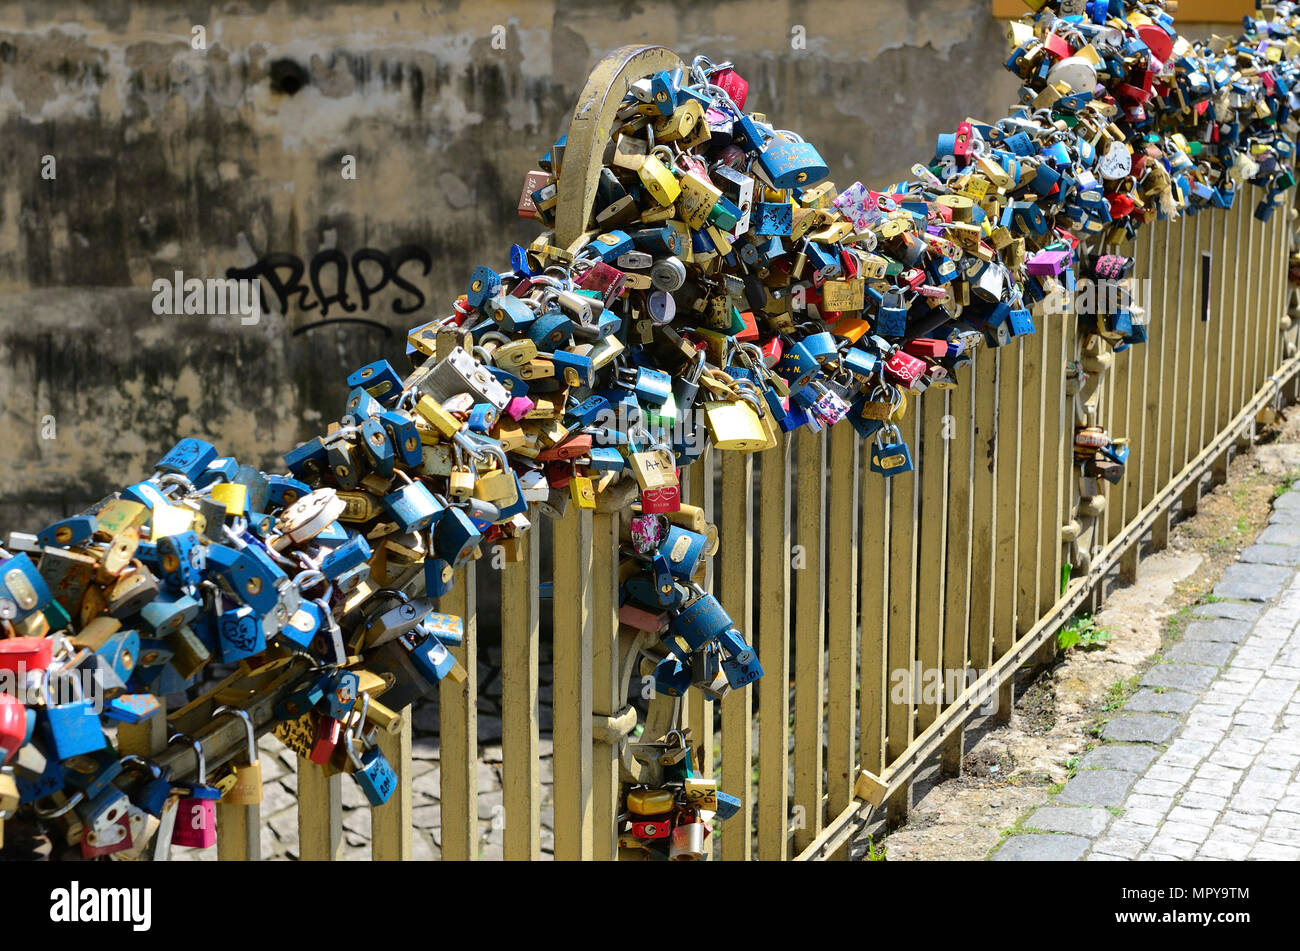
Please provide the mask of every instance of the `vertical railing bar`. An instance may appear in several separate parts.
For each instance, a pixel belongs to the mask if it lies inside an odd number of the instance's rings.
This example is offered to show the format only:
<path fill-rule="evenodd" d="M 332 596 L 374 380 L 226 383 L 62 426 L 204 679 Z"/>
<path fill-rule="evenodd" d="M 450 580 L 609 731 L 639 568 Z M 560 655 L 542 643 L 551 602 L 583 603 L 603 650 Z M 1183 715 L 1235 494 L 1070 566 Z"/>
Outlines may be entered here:
<path fill-rule="evenodd" d="M 1064 457 L 1064 369 L 1065 317 L 1057 317 L 1050 322 L 1045 319 L 1043 329 L 1044 364 L 1043 469 L 1043 499 L 1040 511 L 1040 557 L 1042 561 L 1038 595 L 1039 615 L 1046 613 L 1055 605 L 1060 595 L 1062 562 L 1060 533 L 1061 523 L 1063 471 L 1059 463 Z"/>
<path fill-rule="evenodd" d="M 795 852 L 801 851 L 816 838 L 823 826 L 823 713 L 825 592 L 821 583 L 824 562 L 823 487 L 825 441 L 822 435 L 802 428 L 795 434 L 796 486 L 794 505 L 796 522 L 794 541 L 803 567 L 793 573 L 795 661 L 795 733 L 794 768 Z"/>
<path fill-rule="evenodd" d="M 742 632 L 753 631 L 752 590 L 753 586 L 752 487 L 753 455 L 725 451 L 721 457 L 722 509 L 719 525 L 722 558 L 718 573 L 718 600 Z M 722 788 L 741 799 L 740 812 L 727 821 L 721 832 L 721 856 L 724 860 L 743 861 L 751 858 L 754 793 L 752 786 L 752 684 L 732 691 L 721 701 L 722 727 Z"/>
<path fill-rule="evenodd" d="M 1022 383 L 1021 364 L 1023 348 L 1014 345 L 997 351 L 997 450 L 998 482 L 995 550 L 999 556 L 996 584 L 997 594 L 994 601 L 993 656 L 995 661 L 1007 653 L 1015 643 L 1018 578 L 1019 493 L 1022 489 L 1020 481 L 1020 418 Z M 1000 689 L 998 719 L 1008 723 L 1014 708 L 1014 678 L 1010 678 Z"/>
<path fill-rule="evenodd" d="M 411 707 L 402 710 L 402 724 L 397 733 L 379 732 L 378 747 L 392 767 L 398 782 L 396 790 L 388 802 L 380 806 L 371 807 L 372 859 L 376 861 L 409 861 L 414 858 L 412 740 Z"/>
<path fill-rule="evenodd" d="M 261 810 L 259 804 L 241 805 L 218 800 L 216 807 L 217 857 L 219 861 L 261 861 Z"/>
<path fill-rule="evenodd" d="M 336 773 L 329 776 L 316 764 L 300 755 L 297 759 L 297 794 L 299 845 L 299 858 L 303 861 L 334 861 L 339 859 L 343 843 L 342 828 L 342 773 Z"/>
<path fill-rule="evenodd" d="M 591 620 L 592 628 L 592 718 L 617 716 L 628 700 L 621 692 L 618 614 L 619 515 L 598 510 L 593 519 L 592 542 Z M 593 858 L 598 861 L 610 861 L 618 858 L 618 834 L 616 818 L 620 795 L 619 771 L 620 745 L 598 736 L 592 740 Z"/>
<path fill-rule="evenodd" d="M 593 695 L 591 589 L 593 570 L 593 513 L 574 506 L 563 519 L 553 522 L 553 675 L 554 855 L 557 860 L 590 860 L 593 856 L 592 762 L 591 758 Z"/>
<path fill-rule="evenodd" d="M 539 546 L 533 533 L 524 533 L 518 541 L 522 557 L 520 562 L 507 562 L 502 572 L 501 594 L 502 666 L 502 721 L 503 855 L 506 860 L 537 860 L 540 856 L 540 793 L 538 693 L 540 615 L 539 610 Z"/>
<path fill-rule="evenodd" d="M 1036 528 L 1040 523 L 1042 500 L 1044 429 L 1044 332 L 1025 339 L 1019 348 L 1022 352 L 1022 375 L 1023 385 L 1020 424 L 1021 444 L 1018 493 L 1019 521 L 1023 529 L 1017 536 L 1016 543 L 1019 549 L 1017 582 L 1018 588 L 1015 630 L 1017 639 L 1029 631 L 1038 620 L 1039 574 L 1042 566 Z"/>
<path fill-rule="evenodd" d="M 972 578 L 970 588 L 970 662 L 978 670 L 986 670 L 992 665 L 994 645 L 993 633 L 995 594 L 1001 572 L 998 565 L 996 520 L 998 508 L 997 462 L 998 388 L 997 378 L 998 354 L 990 350 L 976 351 L 970 374 L 970 385 L 974 387 L 973 403 L 974 425 L 972 450 L 973 466 L 971 513 L 971 546 Z"/>
<path fill-rule="evenodd" d="M 948 393 L 948 408 L 953 429 L 948 441 L 947 508 L 944 530 L 946 535 L 943 650 L 942 663 L 945 670 L 943 703 L 945 707 L 955 698 L 947 692 L 949 672 L 962 671 L 961 680 L 955 685 L 958 693 L 966 687 L 971 665 L 971 557 L 973 536 L 972 505 L 975 471 L 975 409 L 973 395 L 976 383 L 973 366 L 959 385 Z M 941 774 L 950 777 L 959 775 L 964 755 L 964 727 L 957 726 L 941 747 Z"/>
<path fill-rule="evenodd" d="M 758 509 L 759 537 L 759 573 L 757 651 L 764 673 L 758 684 L 760 714 L 758 820 L 758 859 L 783 861 L 789 858 L 788 820 L 790 775 L 789 736 L 791 545 L 791 478 L 793 438 L 780 433 L 777 445 L 761 454 L 759 491 L 762 502 Z"/>
<path fill-rule="evenodd" d="M 942 674 L 944 585 L 946 508 L 949 502 L 947 490 L 947 441 L 944 437 L 947 413 L 946 395 L 944 391 L 930 388 L 918 398 L 916 408 L 921 423 L 921 441 L 915 448 L 917 472 L 904 477 L 919 480 L 917 539 L 918 553 L 916 590 L 925 593 L 917 598 L 916 614 L 918 653 L 923 685 L 932 682 L 929 678 Z M 943 703 L 942 696 L 923 696 L 918 701 L 917 732 L 922 731 L 934 722 Z"/>
<path fill-rule="evenodd" d="M 439 686 L 440 814 L 442 822 L 441 853 L 444 860 L 461 861 L 477 859 L 479 848 L 478 791 L 478 742 L 477 719 L 478 676 L 477 583 L 475 564 L 471 562 L 456 571 L 453 586 L 439 601 L 439 611 L 462 617 L 463 643 L 449 649 L 466 673 L 463 684 L 446 677 Z"/>
<path fill-rule="evenodd" d="M 892 762 L 906 750 L 915 736 L 914 710 L 918 700 L 914 688 L 914 668 L 917 640 L 915 594 L 915 579 L 917 552 L 916 519 L 918 491 L 915 478 L 911 474 L 891 478 L 890 505 L 888 659 L 889 702 L 887 708 L 887 762 Z M 896 790 L 887 805 L 887 819 L 892 827 L 905 822 L 911 807 L 911 785 Z M 905 438 L 913 448 L 919 445 L 920 410 L 909 406 L 913 422 L 901 431 L 911 433 Z M 900 703 L 896 683 L 900 676 L 905 686 Z"/>
<path fill-rule="evenodd" d="M 829 815 L 835 817 L 852 802 L 857 760 L 855 729 L 857 666 L 857 568 L 858 546 L 857 521 L 858 437 L 850 426 L 838 425 L 830 429 L 829 448 L 827 557 L 825 568 L 827 595 L 828 686 L 826 783 Z M 847 858 L 847 845 L 835 857 Z"/>
<path fill-rule="evenodd" d="M 701 773 L 706 777 L 713 777 L 715 757 L 714 702 L 699 689 L 691 689 L 686 696 L 686 720 L 693 728 L 694 742 L 699 750 Z M 698 460 L 685 470 L 687 478 L 686 486 L 689 503 L 703 509 L 706 522 L 714 525 L 714 461 L 712 448 L 707 443 Z M 714 559 L 710 558 L 706 560 L 703 590 L 714 592 Z"/>
<path fill-rule="evenodd" d="M 885 747 L 887 677 L 886 636 L 887 619 L 889 512 L 889 480 L 868 470 L 865 459 L 870 455 L 870 442 L 862 446 L 860 516 L 859 590 L 861 642 L 860 691 L 859 701 L 860 763 L 863 768 L 877 775 L 884 769 Z"/>

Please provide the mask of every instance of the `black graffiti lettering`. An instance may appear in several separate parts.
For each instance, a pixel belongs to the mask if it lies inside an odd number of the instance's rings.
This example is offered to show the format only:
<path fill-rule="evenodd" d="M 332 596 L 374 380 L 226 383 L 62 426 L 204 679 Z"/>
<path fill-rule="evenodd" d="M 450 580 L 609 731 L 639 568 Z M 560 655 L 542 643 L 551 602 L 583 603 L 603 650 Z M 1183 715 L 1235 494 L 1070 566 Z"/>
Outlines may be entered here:
<path fill-rule="evenodd" d="M 337 302 L 346 313 L 352 313 L 357 309 L 355 304 L 350 302 L 347 292 L 347 285 L 349 266 L 347 255 L 336 249 L 328 249 L 317 253 L 312 259 L 310 267 L 312 287 L 320 304 L 322 317 L 328 316 L 330 305 Z M 328 265 L 334 265 L 336 277 L 336 289 L 334 294 L 326 295 L 321 287 L 320 280 L 321 272 Z"/>
<path fill-rule="evenodd" d="M 352 259 L 352 267 L 359 292 L 361 310 L 368 311 L 372 296 L 387 285 L 392 277 L 392 266 L 388 256 L 382 252 L 369 248 L 362 248 L 354 253 Z M 361 265 L 366 262 L 373 262 L 379 266 L 381 273 L 377 283 L 369 285 Z"/>
<path fill-rule="evenodd" d="M 432 257 L 428 249 L 416 244 L 405 244 L 387 253 L 378 249 L 365 247 L 353 253 L 350 263 L 347 254 L 337 248 L 319 251 L 306 266 L 299 256 L 288 253 L 271 253 L 248 267 L 226 269 L 226 278 L 257 279 L 263 309 L 269 311 L 266 290 L 268 285 L 278 302 L 278 312 L 287 314 L 295 296 L 298 310 L 309 313 L 319 308 L 321 317 L 328 318 L 332 306 L 337 305 L 346 313 L 369 311 L 380 290 L 390 286 L 400 292 L 391 302 L 392 311 L 402 315 L 413 313 L 423 307 L 427 298 L 421 288 L 398 272 L 406 262 L 415 262 L 421 267 L 420 276 L 427 276 L 431 271 Z M 328 294 L 322 284 L 322 271 L 331 266 L 335 275 L 334 292 Z M 353 301 L 348 288 L 349 271 L 355 279 L 359 301 Z M 309 284 L 302 279 L 308 275 Z"/>
<path fill-rule="evenodd" d="M 407 244 L 395 249 L 390 256 L 392 264 L 392 283 L 403 290 L 415 295 L 417 299 L 415 303 L 409 306 L 405 305 L 400 298 L 395 298 L 392 303 L 392 308 L 395 313 L 406 315 L 419 310 L 425 304 L 425 296 L 418 288 L 401 277 L 399 272 L 401 265 L 410 260 L 419 261 L 423 266 L 421 276 L 427 276 L 431 268 L 432 259 L 428 251 L 421 246 Z"/>

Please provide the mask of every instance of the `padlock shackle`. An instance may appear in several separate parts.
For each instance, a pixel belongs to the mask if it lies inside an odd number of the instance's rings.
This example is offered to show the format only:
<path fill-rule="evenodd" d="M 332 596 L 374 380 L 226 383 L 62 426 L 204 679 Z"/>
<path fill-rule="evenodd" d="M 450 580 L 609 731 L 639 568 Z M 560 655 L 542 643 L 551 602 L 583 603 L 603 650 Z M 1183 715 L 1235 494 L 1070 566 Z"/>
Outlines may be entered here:
<path fill-rule="evenodd" d="M 212 712 L 214 720 L 223 716 L 235 716 L 240 718 L 244 723 L 246 731 L 248 759 L 250 765 L 258 759 L 255 728 L 252 718 L 246 710 L 226 705 L 222 705 Z"/>

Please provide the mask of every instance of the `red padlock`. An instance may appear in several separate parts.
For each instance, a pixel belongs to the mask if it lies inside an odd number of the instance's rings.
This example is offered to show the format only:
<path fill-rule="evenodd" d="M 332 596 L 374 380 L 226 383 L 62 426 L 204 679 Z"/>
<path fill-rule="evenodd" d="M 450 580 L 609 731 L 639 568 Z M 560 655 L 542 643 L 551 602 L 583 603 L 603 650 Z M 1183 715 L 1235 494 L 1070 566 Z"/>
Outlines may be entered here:
<path fill-rule="evenodd" d="M 581 288 L 600 292 L 604 303 L 608 308 L 614 300 L 620 296 L 625 286 L 626 276 L 624 272 L 602 261 L 597 261 L 574 282 Z"/>
<path fill-rule="evenodd" d="M 762 353 L 764 365 L 769 369 L 773 368 L 780 360 L 783 352 L 783 345 L 779 337 L 774 337 L 761 345 L 760 349 Z"/>
<path fill-rule="evenodd" d="M 332 717 L 322 716 L 317 725 L 314 742 L 309 757 L 312 762 L 323 765 L 328 763 L 339 743 L 341 735 L 341 726 L 340 721 Z"/>
<path fill-rule="evenodd" d="M 901 350 L 894 353 L 885 363 L 885 374 L 892 381 L 906 387 L 912 387 L 925 372 L 927 364 L 923 361 Z"/>
<path fill-rule="evenodd" d="M 0 670 L 7 670 L 17 674 L 21 672 L 45 671 L 51 663 L 53 641 L 43 637 L 18 637 L 0 640 Z"/>
<path fill-rule="evenodd" d="M 655 819 L 633 822 L 631 828 L 632 834 L 639 839 L 647 839 L 651 840 L 668 838 L 671 834 L 672 826 L 668 816 L 661 819 Z"/>
<path fill-rule="evenodd" d="M 971 156 L 973 129 L 970 123 L 963 121 L 957 128 L 953 152 L 956 157 L 967 161 Z"/>
<path fill-rule="evenodd" d="M 738 108 L 743 112 L 747 96 L 749 83 L 732 69 L 728 68 L 717 71 L 710 78 L 710 82 L 724 90 Z"/>
<path fill-rule="evenodd" d="M 569 460 L 590 453 L 592 446 L 592 438 L 590 434 L 581 433 L 573 436 L 558 445 L 548 448 L 539 452 L 537 458 L 541 461 Z"/>
<path fill-rule="evenodd" d="M 127 811 L 100 834 L 87 829 L 81 841 L 81 856 L 86 859 L 95 858 L 127 850 L 132 847 L 134 840 L 131 823 L 131 813 Z"/>
<path fill-rule="evenodd" d="M 4 764 L 15 755 L 26 739 L 27 733 L 27 711 L 25 705 L 17 698 L 5 693 L 0 693 L 0 765 Z"/>
<path fill-rule="evenodd" d="M 913 356 L 921 358 L 940 359 L 947 356 L 948 345 L 946 340 L 930 338 L 917 338 L 904 343 L 904 350 Z"/>
<path fill-rule="evenodd" d="M 664 514 L 680 511 L 680 486 L 669 486 L 664 488 L 642 490 L 640 498 L 642 512 L 646 514 Z"/>

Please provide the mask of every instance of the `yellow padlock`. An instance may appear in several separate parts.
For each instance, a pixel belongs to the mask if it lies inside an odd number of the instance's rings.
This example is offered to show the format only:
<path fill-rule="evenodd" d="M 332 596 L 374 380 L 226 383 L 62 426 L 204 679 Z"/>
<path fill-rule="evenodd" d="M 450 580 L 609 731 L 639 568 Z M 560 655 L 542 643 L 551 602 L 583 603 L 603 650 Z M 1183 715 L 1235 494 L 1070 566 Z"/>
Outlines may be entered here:
<path fill-rule="evenodd" d="M 665 206 L 673 204 L 681 193 L 681 187 L 669 168 L 654 154 L 648 155 L 637 170 L 637 174 L 648 192 L 658 204 Z"/>

